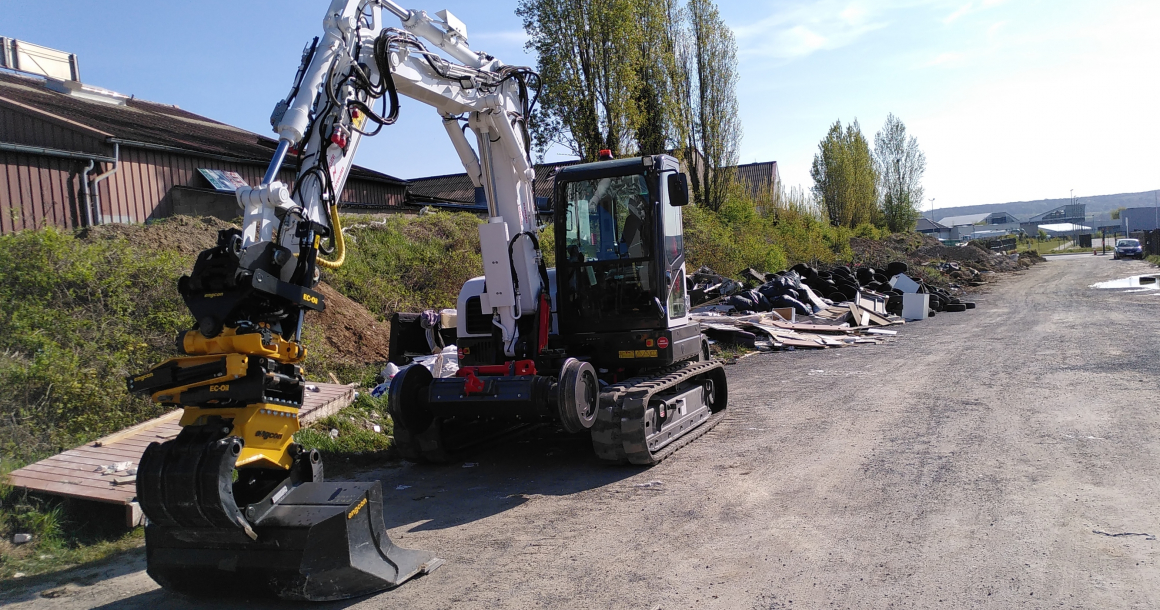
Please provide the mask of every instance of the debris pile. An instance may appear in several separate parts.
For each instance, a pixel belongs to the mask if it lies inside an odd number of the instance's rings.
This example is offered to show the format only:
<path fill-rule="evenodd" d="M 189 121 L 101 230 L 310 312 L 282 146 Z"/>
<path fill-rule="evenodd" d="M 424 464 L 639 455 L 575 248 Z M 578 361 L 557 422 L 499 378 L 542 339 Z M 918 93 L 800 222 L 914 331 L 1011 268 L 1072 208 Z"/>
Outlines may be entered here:
<path fill-rule="evenodd" d="M 692 315 L 712 340 L 757 349 L 825 348 L 878 342 L 897 332 L 881 328 L 934 316 L 940 312 L 960 312 L 975 308 L 973 303 L 963 301 L 953 293 L 961 288 L 957 283 L 945 288 L 909 277 L 910 264 L 892 260 L 882 268 L 837 266 L 824 271 L 802 263 L 780 273 L 762 273 L 749 268 L 743 275 L 744 283 L 717 275 L 704 266 L 691 276 L 690 289 L 694 305 Z M 949 261 L 935 266 L 937 270 L 967 284 L 976 285 L 980 282 L 978 269 Z"/>

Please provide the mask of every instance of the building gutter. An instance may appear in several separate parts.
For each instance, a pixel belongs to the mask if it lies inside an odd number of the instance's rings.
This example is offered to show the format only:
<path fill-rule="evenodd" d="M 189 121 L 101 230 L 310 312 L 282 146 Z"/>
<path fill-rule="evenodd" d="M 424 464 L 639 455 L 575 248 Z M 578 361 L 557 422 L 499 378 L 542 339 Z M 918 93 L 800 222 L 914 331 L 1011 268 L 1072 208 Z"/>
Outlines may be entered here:
<path fill-rule="evenodd" d="M 90 195 L 88 178 L 89 174 L 95 167 L 96 162 L 90 158 L 88 165 L 81 174 L 81 181 L 82 201 L 85 203 L 82 205 L 85 215 L 85 226 L 92 226 L 92 209 L 89 203 Z"/>
<path fill-rule="evenodd" d="M 88 166 L 81 172 L 81 195 L 85 226 L 93 226 L 95 218 L 99 220 L 99 208 L 94 208 L 95 184 L 104 179 L 116 171 L 119 161 L 119 147 L 114 143 L 114 157 L 110 157 L 56 149 L 0 142 L 0 151 L 8 152 L 88 161 Z M 112 170 L 90 180 L 89 174 L 95 167 L 96 162 L 111 162 L 115 165 Z"/>
<path fill-rule="evenodd" d="M 95 219 L 95 224 L 101 224 L 101 214 L 99 194 L 99 183 L 116 173 L 119 168 L 119 142 L 113 141 L 114 150 L 113 167 L 91 179 L 92 207 L 92 214 L 91 218 Z"/>
<path fill-rule="evenodd" d="M 47 148 L 0 142 L 0 151 L 4 151 L 23 154 L 27 154 L 65 158 L 84 160 L 90 160 L 102 162 L 115 162 L 116 158 L 86 153 L 76 152 Z"/>

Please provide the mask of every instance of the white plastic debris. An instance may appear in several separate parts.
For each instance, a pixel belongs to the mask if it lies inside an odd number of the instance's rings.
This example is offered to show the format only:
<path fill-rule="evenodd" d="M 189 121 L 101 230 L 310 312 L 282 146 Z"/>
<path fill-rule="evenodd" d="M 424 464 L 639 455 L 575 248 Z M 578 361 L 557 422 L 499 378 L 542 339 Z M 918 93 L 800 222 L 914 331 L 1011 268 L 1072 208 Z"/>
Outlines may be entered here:
<path fill-rule="evenodd" d="M 332 428 L 329 432 L 329 436 L 333 439 L 338 437 L 340 432 L 336 429 Z"/>
<path fill-rule="evenodd" d="M 318 386 L 313 384 L 307 384 L 305 387 L 306 390 L 312 392 L 319 392 L 320 390 Z"/>
<path fill-rule="evenodd" d="M 136 470 L 131 461 L 125 461 L 107 465 L 99 466 L 93 472 L 98 472 L 104 475 L 122 474 L 132 470 L 129 474 L 135 474 Z"/>
<path fill-rule="evenodd" d="M 375 433 L 381 433 L 382 431 L 381 426 L 377 424 L 373 424 L 375 425 L 372 425 L 372 428 Z"/>
<path fill-rule="evenodd" d="M 27 533 L 18 533 L 13 536 L 13 544 L 24 544 L 30 542 L 32 538 L 32 535 Z"/>
<path fill-rule="evenodd" d="M 654 480 L 646 483 L 635 484 L 634 487 L 639 488 L 645 488 L 658 487 L 664 484 L 660 480 Z"/>
<path fill-rule="evenodd" d="M 431 371 L 433 377 L 438 378 L 453 377 L 459 369 L 458 354 L 457 345 L 449 345 L 437 354 L 415 358 L 413 363 L 421 365 L 427 368 Z"/>
<path fill-rule="evenodd" d="M 900 290 L 905 293 L 916 293 L 920 287 L 920 285 L 905 274 L 899 274 L 891 278 L 890 282 L 891 287 Z"/>
<path fill-rule="evenodd" d="M 411 488 L 411 486 L 409 485 L 403 485 L 401 484 L 396 487 L 396 490 L 405 490 Z"/>

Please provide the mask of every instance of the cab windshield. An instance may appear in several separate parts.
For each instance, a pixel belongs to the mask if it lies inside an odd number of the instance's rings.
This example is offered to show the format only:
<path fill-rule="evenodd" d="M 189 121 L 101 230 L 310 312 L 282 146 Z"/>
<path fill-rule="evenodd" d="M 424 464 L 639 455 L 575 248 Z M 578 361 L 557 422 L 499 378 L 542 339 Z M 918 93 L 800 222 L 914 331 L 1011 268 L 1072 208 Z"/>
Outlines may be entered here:
<path fill-rule="evenodd" d="M 565 185 L 566 210 L 565 231 L 565 252 L 570 262 L 578 263 L 646 258 L 651 254 L 646 232 L 650 207 L 648 183 L 643 175 L 629 175 L 571 182 Z"/>
<path fill-rule="evenodd" d="M 1138 240 L 1134 239 L 1122 239 L 1117 242 L 1117 247 L 1135 247 L 1139 245 Z"/>

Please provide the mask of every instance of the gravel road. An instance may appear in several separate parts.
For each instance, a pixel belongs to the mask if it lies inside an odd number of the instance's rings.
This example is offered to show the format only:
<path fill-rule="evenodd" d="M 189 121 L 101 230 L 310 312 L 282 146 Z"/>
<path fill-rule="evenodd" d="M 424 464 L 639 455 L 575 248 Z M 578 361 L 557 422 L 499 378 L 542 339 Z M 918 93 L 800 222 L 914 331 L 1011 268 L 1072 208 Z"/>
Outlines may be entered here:
<path fill-rule="evenodd" d="M 652 470 L 601 467 L 584 443 L 544 432 L 471 456 L 472 462 L 445 468 L 402 466 L 359 473 L 383 480 L 391 537 L 401 546 L 434 550 L 448 562 L 437 572 L 375 597 L 310 608 L 591 608 L 662 609 L 903 608 L 1160 608 L 1160 510 L 1157 383 L 1160 291 L 1127 293 L 1087 288 L 1091 283 L 1155 270 L 1145 263 L 1084 255 L 1059 258 L 989 284 L 976 309 L 901 327 L 899 338 L 880 346 L 755 355 L 728 368 L 731 391 L 730 415 L 714 430 Z M 232 604 L 202 604 L 163 592 L 146 576 L 140 551 L 107 565 L 36 581 L 0 596 L 15 608 L 210 608 Z M 290 604 L 255 602 L 246 608 L 287 608 Z"/>

